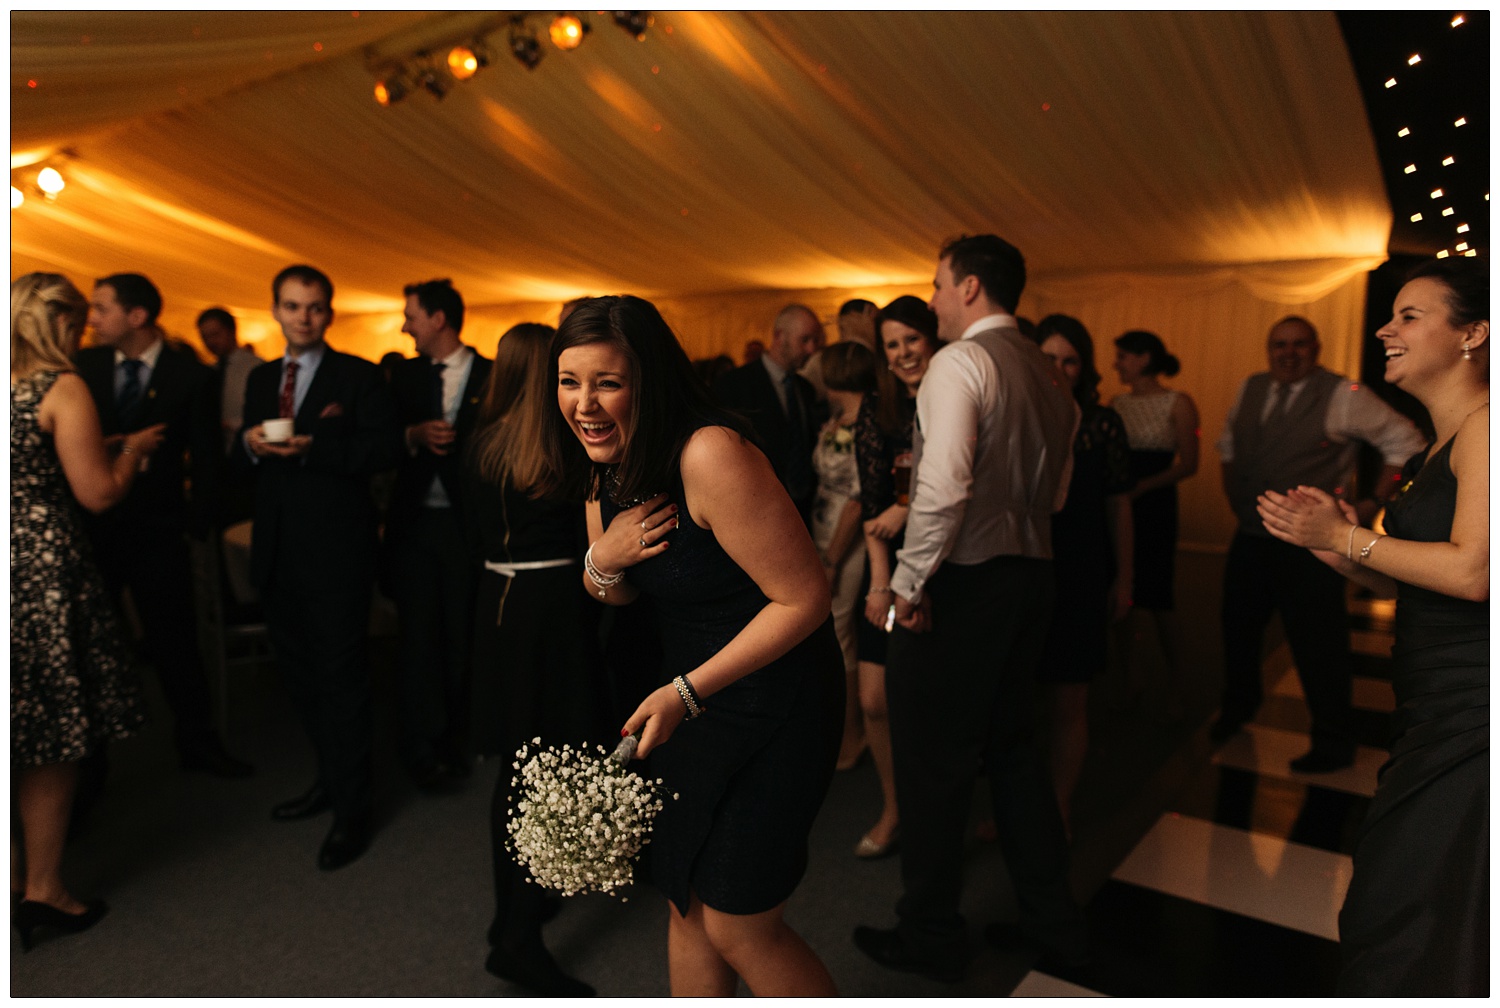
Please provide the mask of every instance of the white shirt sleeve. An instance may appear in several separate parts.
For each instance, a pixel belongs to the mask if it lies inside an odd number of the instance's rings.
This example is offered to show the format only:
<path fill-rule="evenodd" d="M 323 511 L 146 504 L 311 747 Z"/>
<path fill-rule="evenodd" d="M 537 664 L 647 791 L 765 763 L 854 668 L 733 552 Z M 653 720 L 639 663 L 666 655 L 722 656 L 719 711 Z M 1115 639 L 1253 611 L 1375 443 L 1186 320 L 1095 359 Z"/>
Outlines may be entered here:
<path fill-rule="evenodd" d="M 967 341 L 950 345 L 934 357 L 920 387 L 917 399 L 917 420 L 923 440 L 922 454 L 913 481 L 904 548 L 898 552 L 898 566 L 892 578 L 892 590 L 914 604 L 920 600 L 923 586 L 953 550 L 973 489 L 973 468 L 983 402 L 981 378 L 972 354 L 985 354 L 983 348 Z"/>
<path fill-rule="evenodd" d="M 1365 385 L 1345 381 L 1336 388 L 1330 399 L 1324 430 L 1332 440 L 1343 442 L 1362 441 L 1378 449 L 1387 465 L 1399 467 L 1426 445 L 1426 440 L 1412 422 L 1395 410 Z"/>

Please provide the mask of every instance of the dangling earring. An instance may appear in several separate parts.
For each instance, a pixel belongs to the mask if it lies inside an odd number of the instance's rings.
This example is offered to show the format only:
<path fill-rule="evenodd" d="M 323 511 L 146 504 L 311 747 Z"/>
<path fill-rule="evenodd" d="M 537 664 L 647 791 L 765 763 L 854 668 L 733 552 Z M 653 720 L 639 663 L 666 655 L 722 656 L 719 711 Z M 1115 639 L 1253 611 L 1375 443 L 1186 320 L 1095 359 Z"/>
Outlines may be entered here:
<path fill-rule="evenodd" d="M 1467 341 L 1462 344 L 1462 359 L 1466 361 L 1471 360 L 1471 350 L 1470 345 Z"/>

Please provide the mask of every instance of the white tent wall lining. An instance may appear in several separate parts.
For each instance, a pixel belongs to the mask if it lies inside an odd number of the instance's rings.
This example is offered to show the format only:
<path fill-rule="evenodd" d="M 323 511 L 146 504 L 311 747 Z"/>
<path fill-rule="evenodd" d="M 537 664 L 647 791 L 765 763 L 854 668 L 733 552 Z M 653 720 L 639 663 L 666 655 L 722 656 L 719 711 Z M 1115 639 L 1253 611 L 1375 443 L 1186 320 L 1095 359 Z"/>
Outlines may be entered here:
<path fill-rule="evenodd" d="M 997 231 L 1025 251 L 1033 275 L 1024 313 L 1070 312 L 1092 328 L 1107 373 L 1113 337 L 1132 326 L 1158 331 L 1184 363 L 1176 383 L 1199 401 L 1206 445 L 1200 474 L 1184 486 L 1184 541 L 1219 544 L 1229 537 L 1210 444 L 1241 378 L 1264 365 L 1263 336 L 1276 317 L 1298 311 L 1322 327 L 1325 361 L 1337 368 L 1357 360 L 1364 272 L 1382 260 L 1391 217 L 1351 66 L 1331 12 L 660 12 L 643 43 L 600 23 L 576 53 L 552 53 L 530 74 L 505 57 L 437 103 L 420 93 L 387 110 L 373 104 L 362 45 L 393 54 L 473 26 L 482 12 L 26 12 L 12 13 L 13 168 L 68 148 L 69 189 L 55 202 L 32 200 L 12 214 L 12 273 L 55 268 L 84 284 L 111 271 L 136 270 L 154 278 L 167 296 L 166 326 L 185 336 L 203 306 L 228 305 L 266 357 L 281 353 L 267 313 L 270 277 L 288 262 L 314 262 L 338 284 L 333 344 L 369 357 L 410 345 L 398 332 L 402 284 L 449 275 L 472 305 L 468 336 L 483 349 L 516 320 L 555 320 L 559 302 L 578 294 L 628 291 L 655 299 L 695 357 L 739 352 L 748 338 L 763 338 L 778 307 L 797 299 L 829 319 L 844 298 L 926 292 L 941 241 L 962 232 Z"/>

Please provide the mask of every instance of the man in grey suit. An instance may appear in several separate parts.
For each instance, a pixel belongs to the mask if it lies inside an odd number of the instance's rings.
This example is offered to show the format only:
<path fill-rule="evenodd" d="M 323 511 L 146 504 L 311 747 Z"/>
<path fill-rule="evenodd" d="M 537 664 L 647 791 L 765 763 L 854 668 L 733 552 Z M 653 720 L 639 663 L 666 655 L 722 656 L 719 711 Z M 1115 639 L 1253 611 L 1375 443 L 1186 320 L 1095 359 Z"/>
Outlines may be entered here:
<path fill-rule="evenodd" d="M 1082 958 L 1085 938 L 1082 914 L 1069 889 L 1067 846 L 1061 817 L 1033 738 L 1031 687 L 1054 601 L 1050 519 L 1066 496 L 1078 410 L 1037 346 L 1019 334 L 1014 314 L 1026 277 L 1020 251 L 994 235 L 959 238 L 943 249 L 930 302 L 946 344 L 933 358 L 918 395 L 910 514 L 892 582 L 896 621 L 888 650 L 887 683 L 897 799 L 902 811 L 902 890 L 895 929 L 856 928 L 854 943 L 880 965 L 950 982 L 962 979 L 970 954 L 960 903 L 965 829 L 978 768 L 986 767 L 1000 842 L 1021 909 L 1019 929 L 991 928 L 992 941 L 1025 941 L 1064 961 Z"/>

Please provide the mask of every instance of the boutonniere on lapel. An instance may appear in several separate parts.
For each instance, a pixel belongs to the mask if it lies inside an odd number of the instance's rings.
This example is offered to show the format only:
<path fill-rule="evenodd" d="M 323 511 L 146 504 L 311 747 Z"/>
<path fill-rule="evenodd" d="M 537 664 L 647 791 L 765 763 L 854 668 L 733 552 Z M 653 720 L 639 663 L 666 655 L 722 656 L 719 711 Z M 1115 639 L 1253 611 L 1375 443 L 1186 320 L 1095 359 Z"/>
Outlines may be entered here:
<path fill-rule="evenodd" d="M 319 415 L 319 419 L 332 418 L 342 416 L 344 412 L 340 404 L 336 401 L 330 403 L 323 408 Z"/>

